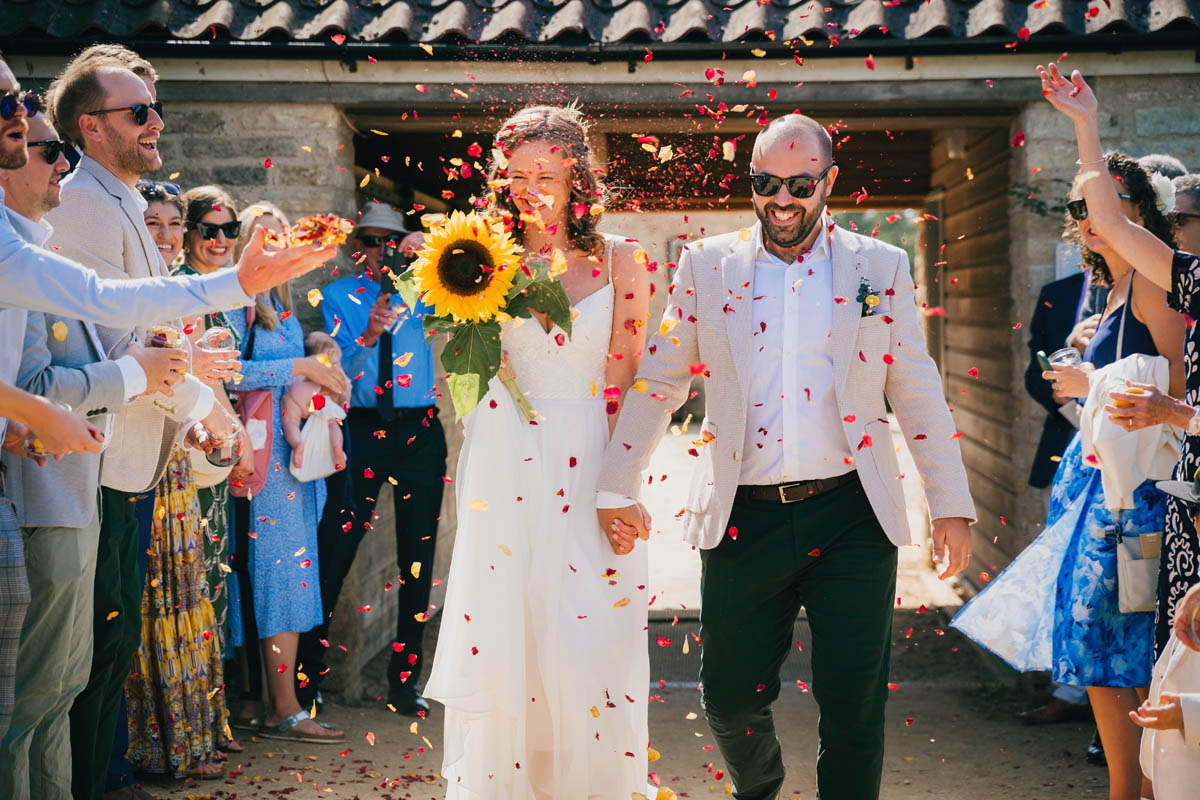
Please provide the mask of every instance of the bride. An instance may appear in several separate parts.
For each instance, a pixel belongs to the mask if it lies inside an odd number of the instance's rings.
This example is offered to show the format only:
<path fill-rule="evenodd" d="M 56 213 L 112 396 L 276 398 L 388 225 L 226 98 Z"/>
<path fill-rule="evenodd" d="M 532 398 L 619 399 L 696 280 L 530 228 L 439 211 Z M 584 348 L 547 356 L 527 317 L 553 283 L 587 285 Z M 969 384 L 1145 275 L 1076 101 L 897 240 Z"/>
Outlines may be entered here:
<path fill-rule="evenodd" d="M 539 106 L 524 109 L 505 122 L 494 137 L 488 210 L 507 219 L 526 252 L 557 260 L 574 315 L 571 337 L 542 315 L 505 322 L 501 339 L 508 363 L 539 417 L 529 423 L 498 380 L 464 423 L 465 440 L 456 477 L 458 526 L 436 654 L 425 696 L 445 704 L 444 775 L 448 783 L 447 798 L 598 798 L 624 800 L 646 790 L 648 733 L 647 562 L 644 546 L 619 556 L 596 522 L 595 492 L 599 466 L 626 391 L 633 383 L 644 346 L 650 276 L 637 259 L 638 243 L 596 232 L 605 191 L 594 167 L 582 116 L 576 109 Z"/>

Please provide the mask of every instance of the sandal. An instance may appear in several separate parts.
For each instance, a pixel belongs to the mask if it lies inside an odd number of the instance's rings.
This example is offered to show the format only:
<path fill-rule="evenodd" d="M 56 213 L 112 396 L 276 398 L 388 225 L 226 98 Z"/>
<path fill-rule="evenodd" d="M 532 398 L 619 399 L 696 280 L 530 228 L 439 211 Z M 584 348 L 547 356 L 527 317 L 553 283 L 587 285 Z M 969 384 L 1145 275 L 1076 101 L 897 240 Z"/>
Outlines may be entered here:
<path fill-rule="evenodd" d="M 186 772 L 186 778 L 194 780 L 222 780 L 225 776 L 224 768 L 217 764 L 211 763 L 196 766 Z"/>
<path fill-rule="evenodd" d="M 317 734 L 305 733 L 295 729 L 298 724 L 311 718 L 307 711 L 300 711 L 277 723 L 270 725 L 264 724 L 259 730 L 259 735 L 264 738 L 315 744 L 336 744 L 345 742 L 344 733 Z M 319 726 L 331 732 L 337 730 L 332 726 L 322 722 L 313 721 Z"/>

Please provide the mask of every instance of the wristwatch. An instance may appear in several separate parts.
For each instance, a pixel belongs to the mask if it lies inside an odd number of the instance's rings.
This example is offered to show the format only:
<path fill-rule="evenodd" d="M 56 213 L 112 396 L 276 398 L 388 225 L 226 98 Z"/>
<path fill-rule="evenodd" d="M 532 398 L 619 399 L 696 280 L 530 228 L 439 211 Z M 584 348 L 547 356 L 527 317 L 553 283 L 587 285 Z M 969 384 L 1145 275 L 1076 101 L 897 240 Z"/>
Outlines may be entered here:
<path fill-rule="evenodd" d="M 1192 436 L 1196 436 L 1200 435 L 1200 409 L 1197 409 L 1188 421 L 1186 428 L 1187 434 Z"/>

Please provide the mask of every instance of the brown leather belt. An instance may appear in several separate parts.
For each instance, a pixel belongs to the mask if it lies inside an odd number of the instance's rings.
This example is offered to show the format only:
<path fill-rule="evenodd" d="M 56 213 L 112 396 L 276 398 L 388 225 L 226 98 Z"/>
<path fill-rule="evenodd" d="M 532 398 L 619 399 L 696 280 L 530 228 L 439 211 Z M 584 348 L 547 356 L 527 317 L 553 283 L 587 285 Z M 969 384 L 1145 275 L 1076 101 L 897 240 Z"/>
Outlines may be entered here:
<path fill-rule="evenodd" d="M 807 500 L 859 480 L 856 470 L 843 475 L 830 478 L 774 485 L 739 485 L 735 496 L 736 500 L 752 500 L 762 502 L 772 502 L 785 504 Z"/>

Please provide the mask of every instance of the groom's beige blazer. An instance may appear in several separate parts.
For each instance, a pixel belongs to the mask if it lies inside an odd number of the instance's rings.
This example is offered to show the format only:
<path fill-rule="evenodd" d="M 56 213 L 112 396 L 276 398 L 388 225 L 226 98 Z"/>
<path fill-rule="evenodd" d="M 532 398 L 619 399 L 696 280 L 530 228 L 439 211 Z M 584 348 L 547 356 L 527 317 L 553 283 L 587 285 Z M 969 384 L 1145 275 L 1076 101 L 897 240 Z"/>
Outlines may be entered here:
<path fill-rule="evenodd" d="M 889 427 L 884 397 L 891 404 L 922 478 L 931 518 L 958 517 L 976 520 L 953 421 L 944 398 L 939 373 L 927 350 L 918 315 L 907 255 L 899 248 L 835 227 L 830 232 L 835 306 L 831 335 L 836 397 L 844 434 L 869 501 L 884 531 L 897 546 L 911 543 L 899 466 Z M 646 393 L 629 390 L 604 461 L 597 489 L 636 498 L 647 464 L 674 410 L 687 398 L 694 364 L 703 363 L 709 375 L 705 385 L 706 414 L 698 440 L 716 437 L 700 447 L 683 519 L 685 540 L 705 550 L 715 547 L 724 537 L 740 476 L 747 422 L 749 371 L 753 363 L 751 309 L 758 229 L 710 237 L 690 244 L 683 250 L 662 324 L 640 366 L 639 376 L 649 383 Z M 865 281 L 880 299 L 873 314 L 864 317 L 858 291 Z"/>

